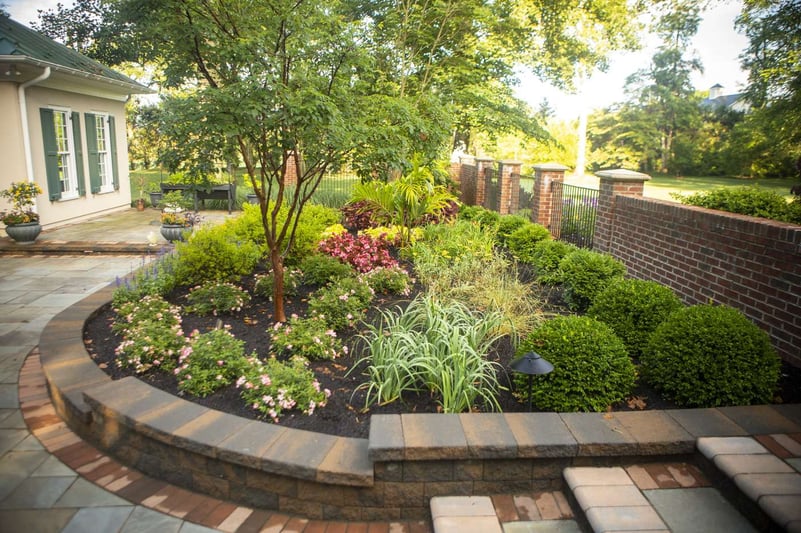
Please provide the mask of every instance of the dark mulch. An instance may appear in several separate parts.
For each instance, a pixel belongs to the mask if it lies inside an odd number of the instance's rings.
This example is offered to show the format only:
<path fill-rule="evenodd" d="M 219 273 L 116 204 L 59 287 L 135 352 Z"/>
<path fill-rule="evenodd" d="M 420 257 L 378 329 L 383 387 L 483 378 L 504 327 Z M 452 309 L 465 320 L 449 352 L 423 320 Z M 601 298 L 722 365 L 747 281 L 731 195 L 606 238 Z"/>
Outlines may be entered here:
<path fill-rule="evenodd" d="M 344 343 L 349 346 L 349 354 L 334 361 L 312 362 L 312 367 L 322 387 L 332 390 L 332 395 L 325 407 L 316 410 L 312 416 L 294 414 L 283 417 L 280 422 L 283 426 L 342 436 L 364 438 L 368 437 L 370 414 L 435 413 L 439 411 L 435 399 L 426 394 L 410 394 L 398 402 L 365 410 L 365 393 L 357 388 L 365 379 L 357 362 L 360 357 L 357 339 L 360 331 L 354 330 L 338 333 Z M 269 352 L 270 338 L 267 332 L 272 324 L 273 303 L 261 296 L 252 296 L 251 302 L 239 313 L 219 317 L 225 324 L 230 325 L 233 335 L 245 342 L 246 354 L 255 351 L 262 357 Z M 110 330 L 115 315 L 109 306 L 105 306 L 85 324 L 84 339 L 91 357 L 115 380 L 134 374 L 131 370 L 118 368 L 114 360 L 114 350 L 121 341 L 120 337 Z M 509 373 L 509 364 L 515 355 L 508 338 L 497 342 L 489 358 L 500 363 L 504 370 L 499 380 L 507 390 L 501 392 L 498 400 L 503 412 L 523 412 L 527 410 L 526 401 L 520 402 L 513 393 Z M 257 419 L 260 413 L 246 406 L 235 386 L 231 385 L 205 398 L 186 396 L 186 399 L 211 408 L 248 418 Z M 645 384 L 639 383 L 628 400 L 609 408 L 615 411 L 642 409 L 666 409 L 676 407 Z M 801 370 L 785 365 L 779 398 L 786 403 L 801 403 Z M 180 395 L 175 378 L 170 374 L 152 371 L 138 377 L 149 384 L 175 395 Z M 196 329 L 203 333 L 217 327 L 218 317 L 209 316 L 203 317 L 187 313 L 183 315 L 183 330 L 188 333 Z M 411 297 L 377 296 L 375 306 L 368 315 L 368 321 L 376 318 L 378 308 L 392 308 L 405 305 Z M 286 314 L 304 316 L 311 287 L 304 287 L 299 296 L 286 302 Z M 551 290 L 542 295 L 548 313 L 565 313 L 558 290 Z M 186 290 L 178 290 L 168 298 L 178 304 L 185 304 Z M 252 277 L 242 279 L 241 285 L 252 294 Z"/>

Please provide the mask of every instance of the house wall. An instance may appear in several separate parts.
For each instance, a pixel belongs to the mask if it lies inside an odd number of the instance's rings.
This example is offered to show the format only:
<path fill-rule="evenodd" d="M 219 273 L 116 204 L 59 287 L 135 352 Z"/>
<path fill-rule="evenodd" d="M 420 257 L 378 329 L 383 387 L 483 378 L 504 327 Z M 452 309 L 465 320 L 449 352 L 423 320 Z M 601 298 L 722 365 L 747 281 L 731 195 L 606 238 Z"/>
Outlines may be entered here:
<path fill-rule="evenodd" d="M 0 190 L 7 188 L 12 181 L 22 181 L 26 179 L 26 170 L 24 148 L 20 131 L 20 115 L 16 83 L 0 82 L 0 117 L 2 117 L 3 126 L 0 130 L 0 161 L 3 165 L 0 169 Z M 0 211 L 7 210 L 12 206 L 5 200 L 0 198 Z"/>
<path fill-rule="evenodd" d="M 783 359 L 801 368 L 801 226 L 651 199 L 618 195 L 613 198 L 615 209 L 610 212 L 611 234 L 606 251 L 626 264 L 629 274 L 637 278 L 654 280 L 670 287 L 688 304 L 715 302 L 737 308 L 770 334 L 773 344 Z"/>
<path fill-rule="evenodd" d="M 38 196 L 37 207 L 43 227 L 54 227 L 91 218 L 105 213 L 130 208 L 131 194 L 129 179 L 126 128 L 125 102 L 33 86 L 26 90 L 27 110 L 35 181 L 47 192 L 45 161 L 40 114 L 40 108 L 51 106 L 65 107 L 81 114 L 81 140 L 83 156 L 82 162 L 85 186 L 85 195 L 78 198 L 51 202 L 46 194 Z M 115 131 L 118 163 L 119 189 L 111 192 L 92 194 L 89 184 L 85 113 L 107 113 L 115 117 Z"/>

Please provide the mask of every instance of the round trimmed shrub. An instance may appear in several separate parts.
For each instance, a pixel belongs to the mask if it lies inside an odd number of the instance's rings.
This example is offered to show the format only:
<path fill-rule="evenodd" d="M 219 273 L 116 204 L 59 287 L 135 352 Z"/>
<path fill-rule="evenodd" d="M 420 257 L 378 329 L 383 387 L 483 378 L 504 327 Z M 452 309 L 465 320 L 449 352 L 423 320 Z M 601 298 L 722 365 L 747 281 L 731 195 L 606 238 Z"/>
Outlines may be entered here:
<path fill-rule="evenodd" d="M 537 243 L 552 239 L 549 229 L 539 224 L 532 223 L 528 223 L 513 231 L 509 236 L 505 238 L 505 242 L 513 256 L 521 262 L 531 264 L 534 260 L 534 250 Z"/>
<path fill-rule="evenodd" d="M 508 238 L 513 232 L 522 227 L 531 223 L 524 216 L 508 214 L 500 216 L 498 225 L 497 236 L 501 244 L 505 244 Z"/>
<path fill-rule="evenodd" d="M 626 273 L 626 265 L 609 255 L 584 249 L 578 249 L 566 255 L 559 265 L 561 278 L 564 288 L 564 299 L 570 308 L 577 311 L 586 311 L 597 295 L 617 279 L 622 279 Z"/>
<path fill-rule="evenodd" d="M 592 318 L 584 316 L 564 316 L 549 320 L 522 341 L 517 352 L 518 357 L 529 351 L 534 351 L 553 364 L 554 369 L 550 374 L 534 377 L 535 383 L 532 392 L 533 403 L 540 409 L 563 412 L 588 411 L 604 411 L 611 405 L 624 400 L 630 395 L 636 379 L 636 370 L 628 355 L 625 345 L 608 326 Z M 523 401 L 527 401 L 528 376 L 515 373 L 514 379 L 519 398 Z"/>
<path fill-rule="evenodd" d="M 549 239 L 540 241 L 535 244 L 532 255 L 532 264 L 535 269 L 538 282 L 543 284 L 550 285 L 561 283 L 561 272 L 559 269 L 559 265 L 566 255 L 578 249 L 575 245 L 562 241 Z"/>
<path fill-rule="evenodd" d="M 654 331 L 641 359 L 643 376 L 652 385 L 681 406 L 692 407 L 707 407 L 741 405 L 770 402 L 779 379 L 780 362 L 767 334 L 736 309 L 727 306 L 697 305 L 675 311 Z"/>
<path fill-rule="evenodd" d="M 673 312 L 681 308 L 683 304 L 670 288 L 653 281 L 626 279 L 614 282 L 597 296 L 587 311 L 588 315 L 609 325 L 619 338 L 625 343 L 630 355 L 634 357 L 639 357 L 646 345 L 653 331 Z"/>

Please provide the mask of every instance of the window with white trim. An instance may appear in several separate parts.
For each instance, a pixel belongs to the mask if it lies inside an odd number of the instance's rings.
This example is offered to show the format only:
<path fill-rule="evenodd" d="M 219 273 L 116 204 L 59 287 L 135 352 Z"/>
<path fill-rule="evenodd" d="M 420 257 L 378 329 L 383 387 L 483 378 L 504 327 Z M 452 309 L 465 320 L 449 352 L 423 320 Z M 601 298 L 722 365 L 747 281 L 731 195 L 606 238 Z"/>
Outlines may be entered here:
<path fill-rule="evenodd" d="M 95 126 L 97 148 L 98 156 L 98 172 L 101 184 L 101 192 L 108 192 L 114 190 L 111 153 L 110 149 L 108 115 L 96 115 Z"/>
<path fill-rule="evenodd" d="M 61 199 L 76 198 L 79 194 L 74 153 L 74 144 L 73 135 L 71 135 L 71 113 L 67 110 L 53 109 L 53 113 L 54 131 L 57 145 L 58 161 L 58 176 L 60 187 Z"/>

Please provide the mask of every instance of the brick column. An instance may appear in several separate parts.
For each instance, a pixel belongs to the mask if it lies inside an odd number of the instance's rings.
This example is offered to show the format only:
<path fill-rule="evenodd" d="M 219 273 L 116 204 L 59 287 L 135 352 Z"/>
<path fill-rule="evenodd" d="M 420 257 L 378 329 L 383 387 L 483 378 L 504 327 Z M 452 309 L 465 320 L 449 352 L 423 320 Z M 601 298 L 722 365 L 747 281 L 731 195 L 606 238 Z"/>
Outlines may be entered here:
<path fill-rule="evenodd" d="M 494 162 L 494 160 L 490 158 L 476 158 L 477 175 L 476 178 L 476 186 L 475 205 L 482 206 L 486 203 L 486 169 L 491 169 Z"/>
<path fill-rule="evenodd" d="M 625 169 L 603 170 L 595 173 L 600 179 L 599 194 L 593 242 L 593 249 L 602 252 L 608 252 L 611 247 L 611 241 L 615 220 L 615 196 L 622 195 L 643 197 L 644 182 L 652 179 L 649 175 Z"/>
<path fill-rule="evenodd" d="M 294 152 L 289 152 L 288 154 L 284 176 L 285 180 L 285 186 L 294 185 L 297 181 L 296 163 L 295 156 Z"/>
<path fill-rule="evenodd" d="M 519 206 L 520 172 L 522 163 L 518 161 L 510 160 L 499 161 L 499 187 L 500 191 L 499 208 L 499 213 L 503 215 L 517 212 Z"/>
<path fill-rule="evenodd" d="M 552 182 L 564 182 L 564 175 L 568 167 L 557 163 L 546 163 L 533 166 L 535 171 L 535 181 L 533 193 L 533 205 L 531 217 L 532 221 L 550 229 L 552 215 L 554 207 L 552 192 Z"/>

